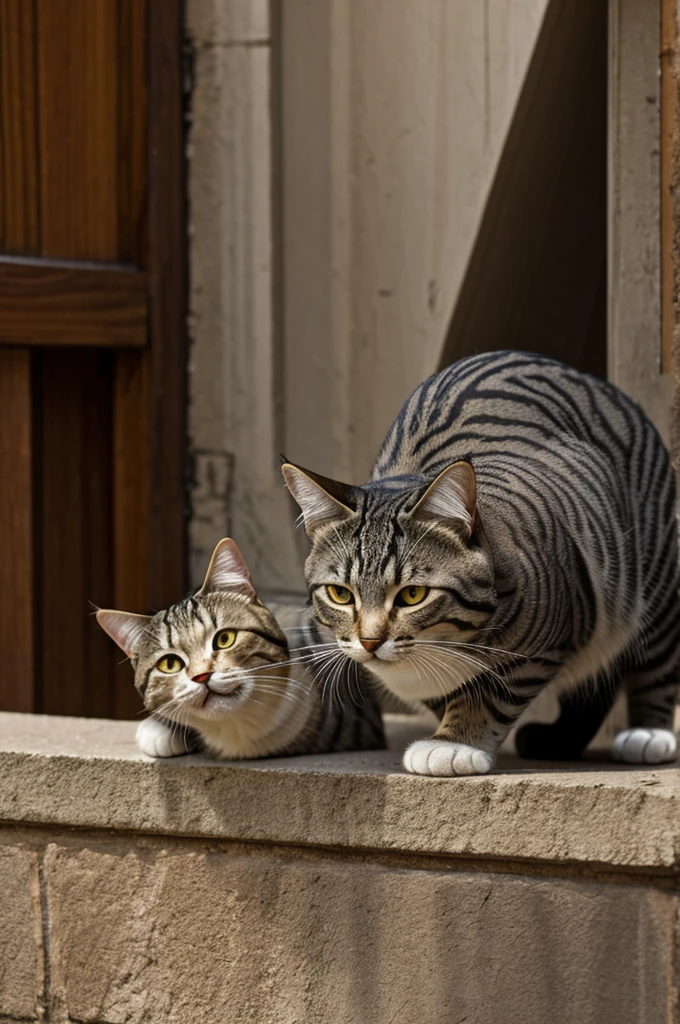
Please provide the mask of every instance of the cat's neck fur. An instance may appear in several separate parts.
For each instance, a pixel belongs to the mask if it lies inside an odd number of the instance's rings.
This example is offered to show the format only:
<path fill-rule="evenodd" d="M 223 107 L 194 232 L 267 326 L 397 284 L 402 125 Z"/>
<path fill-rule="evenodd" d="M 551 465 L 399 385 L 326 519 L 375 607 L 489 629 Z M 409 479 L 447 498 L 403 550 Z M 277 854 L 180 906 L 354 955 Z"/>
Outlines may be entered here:
<path fill-rule="evenodd" d="M 207 751 L 221 758 L 234 759 L 258 758 L 283 752 L 293 744 L 309 726 L 310 720 L 318 709 L 318 696 L 310 684 L 303 687 L 287 678 L 285 687 L 269 702 L 261 704 L 247 704 L 226 717 L 212 721 L 201 720 L 200 725 L 193 724 L 203 739 Z"/>

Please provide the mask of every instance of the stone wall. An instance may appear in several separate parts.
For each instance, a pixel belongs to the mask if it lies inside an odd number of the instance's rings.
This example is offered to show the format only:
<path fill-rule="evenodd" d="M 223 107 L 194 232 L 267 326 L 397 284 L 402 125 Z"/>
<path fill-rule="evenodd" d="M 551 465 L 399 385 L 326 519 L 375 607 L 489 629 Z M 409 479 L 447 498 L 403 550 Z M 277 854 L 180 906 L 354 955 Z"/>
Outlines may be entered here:
<path fill-rule="evenodd" d="M 678 1021 L 676 1000 L 680 770 L 673 768 L 642 772 L 596 762 L 578 766 L 535 766 L 505 758 L 498 774 L 485 778 L 449 780 L 409 777 L 399 770 L 399 750 L 424 724 L 391 718 L 392 751 L 221 765 L 194 757 L 154 763 L 135 752 L 132 724 L 0 714 L 0 1020 L 117 1024 L 408 1024 L 415 1020 L 475 1024 L 666 1024 Z"/>

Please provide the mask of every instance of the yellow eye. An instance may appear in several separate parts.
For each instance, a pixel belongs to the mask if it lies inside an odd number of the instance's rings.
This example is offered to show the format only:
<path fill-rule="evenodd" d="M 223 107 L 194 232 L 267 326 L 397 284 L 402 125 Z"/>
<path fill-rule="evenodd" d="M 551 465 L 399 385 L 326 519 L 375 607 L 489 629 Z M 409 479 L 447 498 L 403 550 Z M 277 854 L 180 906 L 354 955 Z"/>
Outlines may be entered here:
<path fill-rule="evenodd" d="M 184 666 L 184 662 L 177 655 L 169 654 L 160 659 L 156 667 L 162 672 L 166 674 L 177 674 Z"/>
<path fill-rule="evenodd" d="M 354 602 L 354 597 L 352 593 L 347 587 L 336 585 L 327 585 L 326 589 L 329 596 L 334 603 L 342 605 L 346 605 Z"/>
<path fill-rule="evenodd" d="M 408 606 L 414 606 L 423 602 L 429 593 L 429 588 L 422 586 L 406 586 L 398 594 L 396 603 Z"/>
<path fill-rule="evenodd" d="M 236 630 L 223 629 L 216 634 L 213 640 L 213 649 L 218 650 L 225 650 L 231 647 L 235 642 L 237 634 Z"/>

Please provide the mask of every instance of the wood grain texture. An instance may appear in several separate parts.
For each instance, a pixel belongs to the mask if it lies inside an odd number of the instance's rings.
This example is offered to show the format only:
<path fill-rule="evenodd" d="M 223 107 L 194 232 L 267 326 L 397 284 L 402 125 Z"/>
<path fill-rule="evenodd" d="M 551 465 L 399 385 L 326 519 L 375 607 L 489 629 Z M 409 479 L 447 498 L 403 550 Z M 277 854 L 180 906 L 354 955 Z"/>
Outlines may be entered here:
<path fill-rule="evenodd" d="M 113 399 L 113 495 L 114 608 L 148 614 L 152 609 L 150 571 L 152 535 L 151 507 L 150 396 L 150 361 L 148 352 L 121 352 L 116 353 Z M 141 702 L 133 684 L 133 677 L 129 665 L 118 661 L 114 671 L 114 713 L 117 718 L 134 717 L 141 709 Z"/>
<path fill-rule="evenodd" d="M 108 268 L 104 265 L 68 265 L 43 261 L 4 260 L 0 257 L 0 345 L 101 346 L 143 346 L 147 341 L 147 274 L 128 268 Z"/>
<path fill-rule="evenodd" d="M 148 229 L 146 257 L 149 269 L 149 316 L 150 348 L 146 351 L 117 353 L 113 400 L 114 444 L 114 589 L 116 606 L 132 611 L 147 612 L 169 606 L 184 595 L 186 586 L 186 489 L 184 467 L 186 424 L 186 314 L 183 108 L 182 103 L 182 21 L 180 0 L 148 0 L 150 50 L 148 57 Z M 134 717 L 141 705 L 133 686 L 129 666 L 123 664 L 115 670 L 114 709 L 116 717 Z"/>
<path fill-rule="evenodd" d="M 0 569 L 0 585 L 18 591 L 12 616 L 3 621 L 17 638 L 15 664 L 25 667 L 24 689 L 0 694 L 0 705 L 58 713 L 135 715 L 139 708 L 130 671 L 112 642 L 94 625 L 90 603 L 147 611 L 184 595 L 184 510 L 185 300 L 183 173 L 182 12 L 177 0 L 0 0 L 0 254 L 0 296 L 0 398 L 9 397 L 0 412 L 0 451 L 13 481 L 0 500 L 0 527 L 11 540 L 10 566 Z M 33 634 L 37 639 L 34 672 L 28 658 Z"/>
<path fill-rule="evenodd" d="M 673 246 L 675 233 L 673 184 L 675 151 L 677 146 L 678 82 L 675 68 L 677 39 L 677 9 L 676 0 L 661 0 L 661 49 L 660 54 L 661 74 L 660 129 L 661 138 L 660 161 L 661 185 L 661 310 L 662 372 L 670 373 L 672 369 L 672 350 L 676 319 L 674 292 Z"/>
<path fill-rule="evenodd" d="M 148 68 L 147 45 L 147 0 L 120 0 L 117 6 L 118 26 L 118 230 L 117 259 L 145 267 L 148 262 L 148 248 L 146 214 L 148 161 L 147 152 L 148 115 L 147 106 L 147 74 Z"/>
<path fill-rule="evenodd" d="M 148 220 L 150 285 L 151 403 L 151 606 L 162 608 L 183 596 L 187 583 L 186 560 L 186 478 L 184 461 L 186 448 L 186 221 L 185 216 L 183 104 L 181 58 L 183 25 L 181 0 L 150 0 L 149 38 L 153 41 L 149 59 L 149 192 Z"/>
<path fill-rule="evenodd" d="M 33 553 L 31 487 L 32 462 L 31 411 L 31 355 L 25 351 L 0 351 L 0 472 L 3 476 L 0 491 L 0 534 L 3 552 L 0 562 L 0 649 L 2 653 L 2 670 L 0 674 L 0 707 L 6 710 L 27 712 L 35 709 L 33 659 Z"/>
<path fill-rule="evenodd" d="M 0 176 L 0 252 L 36 254 L 39 248 L 38 139 L 38 120 L 35 69 L 35 6 L 26 0 L 0 0 L 0 150 L 2 170 Z"/>
<path fill-rule="evenodd" d="M 63 714 L 108 714 L 111 709 L 111 678 L 113 650 L 98 635 L 91 602 L 105 606 L 111 601 L 111 491 L 109 450 L 111 434 L 110 393 L 112 353 L 93 350 L 44 351 L 39 355 L 36 386 L 36 449 L 40 452 L 33 494 L 40 508 L 37 554 L 39 561 L 37 600 L 37 685 L 41 712 Z"/>
<path fill-rule="evenodd" d="M 118 256 L 118 35 L 117 0 L 38 0 L 38 31 L 37 35 L 40 133 L 41 252 L 44 256 L 77 259 L 115 260 Z"/>
<path fill-rule="evenodd" d="M 609 184 L 608 293 L 608 377 L 641 405 L 660 433 L 665 443 L 670 446 L 673 414 L 673 376 L 660 372 L 662 344 L 661 283 L 661 218 L 660 89 L 659 64 L 661 3 L 641 3 L 637 0 L 610 0 L 609 36 L 610 40 L 608 143 Z"/>

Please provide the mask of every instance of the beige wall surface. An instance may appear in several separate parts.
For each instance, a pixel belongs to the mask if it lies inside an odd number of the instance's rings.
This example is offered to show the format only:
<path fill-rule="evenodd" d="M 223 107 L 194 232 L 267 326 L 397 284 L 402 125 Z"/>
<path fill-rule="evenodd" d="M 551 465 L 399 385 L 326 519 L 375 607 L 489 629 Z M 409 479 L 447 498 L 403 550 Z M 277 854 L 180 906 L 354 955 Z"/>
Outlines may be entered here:
<path fill-rule="evenodd" d="M 271 36 L 268 0 L 187 0 L 187 36 L 193 52 L 193 83 L 188 150 L 189 183 L 190 300 L 189 433 L 194 472 L 190 529 L 191 578 L 195 586 L 201 583 L 215 543 L 229 532 L 241 543 L 256 582 L 277 589 L 302 589 L 302 579 L 291 526 L 292 514 L 277 465 L 280 442 L 277 407 L 278 377 L 273 304 L 273 241 L 271 75 Z"/>
<path fill-rule="evenodd" d="M 83 845 L 56 837 L 44 848 L 43 868 L 50 925 L 49 969 L 50 1003 L 78 1021 L 137 1024 L 404 1024 L 413 1020 L 501 1024 L 635 1024 L 667 1021 L 668 979 L 673 968 L 672 934 L 675 896 L 643 885 L 605 885 L 554 878 L 529 878 L 453 869 L 421 869 L 291 851 L 219 847 L 204 851 L 198 844 L 90 838 Z"/>
<path fill-rule="evenodd" d="M 257 583 L 270 590 L 301 590 L 300 558 L 290 524 L 294 515 L 280 484 L 278 452 L 313 468 L 357 482 L 366 477 L 387 427 L 414 386 L 437 367 L 447 327 L 546 6 L 546 0 L 374 0 L 287 0 L 273 4 L 273 26 L 265 3 L 246 0 L 188 0 L 188 36 L 194 52 L 194 83 L 189 151 L 191 295 L 190 435 L 195 467 L 191 529 L 192 577 L 198 583 L 214 542 L 229 529 L 243 547 Z"/>
<path fill-rule="evenodd" d="M 447 327 L 546 6 L 546 0 L 421 0 L 378 0 L 369 4 L 358 0 L 286 0 L 281 6 L 281 83 L 284 336 L 285 354 L 285 435 L 287 456 L 315 469 L 358 482 L 366 478 L 382 437 L 409 392 L 437 367 Z"/>
<path fill-rule="evenodd" d="M 302 592 L 302 546 L 291 528 L 295 512 L 281 484 L 278 455 L 355 483 L 365 479 L 384 433 L 413 386 L 437 368 L 454 308 L 464 285 L 493 188 L 530 68 L 548 59 L 540 44 L 548 27 L 553 33 L 552 65 L 572 11 L 571 46 L 578 52 L 577 30 L 592 34 L 590 22 L 563 0 L 276 0 L 187 0 L 187 33 L 195 61 L 188 155 L 191 264 L 190 438 L 194 467 L 191 530 L 192 580 L 199 584 L 214 543 L 228 531 L 241 543 L 257 585 L 267 591 Z M 659 374 L 659 11 L 645 0 L 609 0 L 609 371 L 612 378 L 643 403 L 667 438 L 670 430 L 671 380 Z"/>

